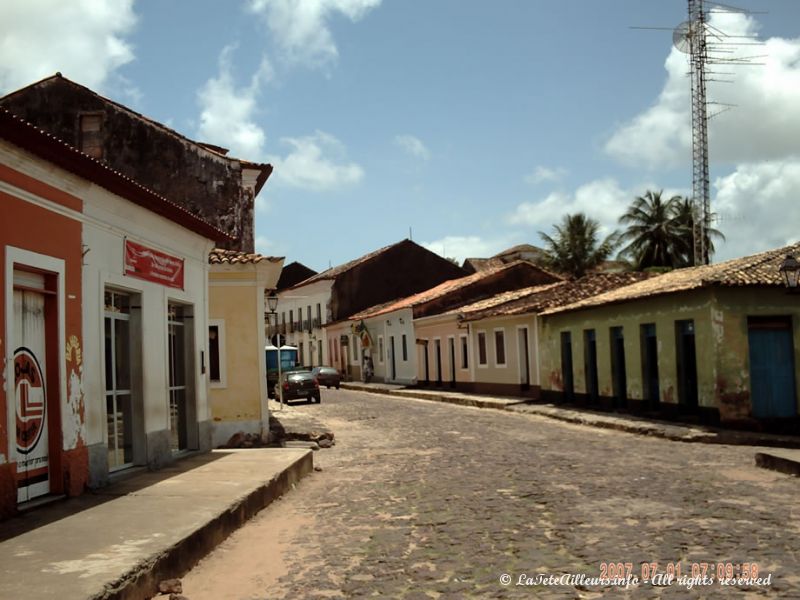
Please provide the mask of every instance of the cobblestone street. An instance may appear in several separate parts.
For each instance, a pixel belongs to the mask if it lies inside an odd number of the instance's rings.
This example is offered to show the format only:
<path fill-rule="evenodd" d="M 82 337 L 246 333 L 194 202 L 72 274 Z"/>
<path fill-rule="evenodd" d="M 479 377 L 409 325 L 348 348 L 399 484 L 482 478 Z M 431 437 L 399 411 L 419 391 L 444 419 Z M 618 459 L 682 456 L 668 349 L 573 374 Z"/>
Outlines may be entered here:
<path fill-rule="evenodd" d="M 314 453 L 315 465 L 322 467 L 226 541 L 183 580 L 188 599 L 240 600 L 286 598 L 597 598 L 601 597 L 662 598 L 800 597 L 800 480 L 754 467 L 752 447 L 680 443 L 566 424 L 533 416 L 346 391 L 324 390 L 321 404 L 297 406 L 333 428 L 337 445 Z M 717 584 L 692 588 L 676 583 L 658 588 L 642 581 L 627 588 L 581 585 L 525 586 L 524 576 L 575 574 L 599 577 L 603 563 L 632 563 L 632 575 L 642 578 L 643 563 L 657 563 L 662 573 L 672 564 L 681 567 L 681 575 L 691 575 L 692 563 L 708 563 L 707 577 L 715 576 L 718 563 L 757 563 L 760 578 L 771 574 L 771 585 L 741 589 Z M 503 575 L 510 575 L 510 585 L 500 582 Z"/>

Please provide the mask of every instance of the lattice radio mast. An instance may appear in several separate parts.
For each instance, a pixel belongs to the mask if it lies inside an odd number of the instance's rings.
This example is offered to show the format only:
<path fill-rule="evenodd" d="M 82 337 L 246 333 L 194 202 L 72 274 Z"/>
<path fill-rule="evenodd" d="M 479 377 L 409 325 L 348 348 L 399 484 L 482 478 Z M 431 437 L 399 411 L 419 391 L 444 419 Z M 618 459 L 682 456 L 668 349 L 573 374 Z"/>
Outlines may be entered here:
<path fill-rule="evenodd" d="M 740 41 L 729 41 L 733 38 L 751 38 L 755 36 L 730 36 L 708 24 L 704 0 L 688 0 L 689 20 L 678 26 L 673 33 L 673 43 L 677 49 L 690 55 L 692 126 L 692 203 L 694 216 L 693 223 L 693 257 L 695 265 L 709 264 L 708 231 L 710 227 L 711 217 L 708 154 L 708 123 L 706 86 L 707 76 L 706 65 L 713 64 L 737 65 L 754 64 L 751 60 L 758 57 L 736 57 L 731 47 L 744 44 Z M 709 2 L 716 10 L 741 13 L 750 12 L 715 2 Z"/>
<path fill-rule="evenodd" d="M 694 216 L 693 223 L 693 259 L 695 265 L 709 264 L 709 254 L 707 246 L 707 232 L 710 226 L 710 194 L 708 156 L 708 126 L 706 84 L 706 66 L 708 59 L 708 50 L 706 38 L 706 14 L 704 9 L 703 0 L 688 0 L 689 20 L 676 28 L 673 35 L 674 46 L 683 52 L 690 54 L 690 61 L 692 125 L 692 203 Z"/>

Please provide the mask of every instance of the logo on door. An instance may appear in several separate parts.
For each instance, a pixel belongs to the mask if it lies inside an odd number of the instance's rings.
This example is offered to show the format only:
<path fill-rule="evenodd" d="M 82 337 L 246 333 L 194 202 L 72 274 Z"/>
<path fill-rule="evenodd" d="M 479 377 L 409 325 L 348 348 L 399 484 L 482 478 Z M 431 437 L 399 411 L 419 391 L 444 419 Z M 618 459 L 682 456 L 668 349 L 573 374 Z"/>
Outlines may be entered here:
<path fill-rule="evenodd" d="M 17 450 L 23 454 L 28 454 L 36 447 L 41 437 L 44 427 L 46 412 L 46 397 L 43 376 L 38 360 L 31 350 L 21 346 L 15 351 L 14 364 L 16 395 L 16 414 Z"/>

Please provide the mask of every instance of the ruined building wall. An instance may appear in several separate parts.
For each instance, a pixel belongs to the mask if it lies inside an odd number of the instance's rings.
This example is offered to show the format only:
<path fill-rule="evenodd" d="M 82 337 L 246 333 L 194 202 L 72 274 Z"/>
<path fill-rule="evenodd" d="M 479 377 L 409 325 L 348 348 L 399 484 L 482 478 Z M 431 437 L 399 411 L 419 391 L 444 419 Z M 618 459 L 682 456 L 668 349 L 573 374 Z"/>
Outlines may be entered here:
<path fill-rule="evenodd" d="M 56 76 L 18 91 L 0 99 L 0 105 L 51 134 L 105 162 L 114 169 L 191 211 L 234 237 L 235 241 L 218 240 L 221 247 L 249 252 L 254 252 L 254 190 L 242 186 L 242 165 L 239 161 L 208 150 L 197 144 L 62 77 Z"/>

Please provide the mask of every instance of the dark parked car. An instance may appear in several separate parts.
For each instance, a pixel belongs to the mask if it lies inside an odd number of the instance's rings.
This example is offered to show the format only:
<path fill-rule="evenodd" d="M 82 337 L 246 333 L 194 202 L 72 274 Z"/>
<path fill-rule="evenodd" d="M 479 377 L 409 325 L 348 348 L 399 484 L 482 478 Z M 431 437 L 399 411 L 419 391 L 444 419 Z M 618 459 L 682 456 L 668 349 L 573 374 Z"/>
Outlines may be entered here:
<path fill-rule="evenodd" d="M 312 369 L 312 373 L 317 379 L 320 386 L 324 385 L 328 388 L 333 387 L 340 389 L 341 375 L 335 368 L 326 366 L 319 366 Z"/>
<path fill-rule="evenodd" d="M 280 385 L 283 389 L 283 400 L 306 399 L 320 404 L 321 399 L 318 380 L 309 371 L 293 371 L 282 374 Z M 279 398 L 278 384 L 275 385 L 275 398 Z"/>

